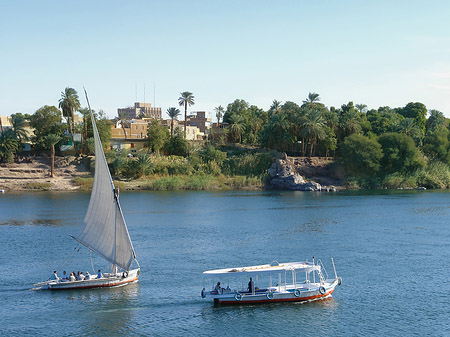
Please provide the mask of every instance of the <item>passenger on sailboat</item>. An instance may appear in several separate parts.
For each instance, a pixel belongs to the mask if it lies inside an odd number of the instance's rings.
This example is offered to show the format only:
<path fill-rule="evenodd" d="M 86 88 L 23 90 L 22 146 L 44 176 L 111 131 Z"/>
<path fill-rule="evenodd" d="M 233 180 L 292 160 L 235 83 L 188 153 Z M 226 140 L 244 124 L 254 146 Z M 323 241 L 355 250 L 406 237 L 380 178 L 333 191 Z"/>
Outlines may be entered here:
<path fill-rule="evenodd" d="M 91 276 L 89 272 L 87 271 L 86 273 L 85 280 L 90 280 L 91 278 Z"/>
<path fill-rule="evenodd" d="M 63 271 L 63 276 L 62 274 L 61 281 L 63 282 L 68 280 L 68 275 L 67 277 L 66 271 Z"/>
<path fill-rule="evenodd" d="M 71 282 L 76 281 L 75 273 L 73 272 L 71 272 L 69 279 Z"/>
<path fill-rule="evenodd" d="M 83 272 L 80 272 L 79 279 L 80 280 L 82 281 L 85 280 L 85 275 L 84 277 Z"/>
<path fill-rule="evenodd" d="M 53 280 L 59 280 L 59 278 L 57 274 L 57 271 L 54 271 L 54 272 L 50 279 Z"/>
<path fill-rule="evenodd" d="M 100 269 L 98 271 L 97 278 L 102 278 L 103 276 Z"/>

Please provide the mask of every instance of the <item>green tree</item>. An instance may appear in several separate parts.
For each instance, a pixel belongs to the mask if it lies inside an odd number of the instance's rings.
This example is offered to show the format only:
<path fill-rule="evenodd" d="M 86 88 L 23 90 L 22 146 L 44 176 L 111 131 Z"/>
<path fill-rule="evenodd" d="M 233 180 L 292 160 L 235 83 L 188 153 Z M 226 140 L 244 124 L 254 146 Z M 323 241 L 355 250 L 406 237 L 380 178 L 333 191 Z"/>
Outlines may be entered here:
<path fill-rule="evenodd" d="M 129 122 L 128 123 L 128 118 L 126 113 L 122 111 L 121 111 L 119 112 L 118 113 L 118 119 L 116 120 L 120 121 L 121 127 L 124 133 L 124 136 L 125 140 L 127 139 L 126 128 L 127 127 Z"/>
<path fill-rule="evenodd" d="M 153 119 L 149 125 L 147 131 L 147 144 L 149 148 L 153 152 L 159 153 L 164 146 L 166 142 L 169 137 L 169 130 L 165 127 L 159 124 L 158 120 Z"/>
<path fill-rule="evenodd" d="M 314 109 L 309 111 L 306 115 L 303 116 L 301 123 L 301 132 L 302 138 L 307 140 L 310 146 L 309 155 L 310 158 L 313 154 L 314 146 L 318 140 L 324 139 L 326 135 L 325 130 L 325 125 L 324 120 L 319 109 Z"/>
<path fill-rule="evenodd" d="M 74 124 L 74 113 L 79 110 L 80 106 L 79 98 L 76 90 L 67 86 L 64 91 L 61 93 L 61 97 L 59 101 L 59 107 L 62 111 L 63 115 L 67 120 L 67 122 L 73 145 L 75 146 L 74 138 L 73 134 Z"/>
<path fill-rule="evenodd" d="M 448 123 L 447 122 L 443 113 L 437 110 L 430 110 L 429 113 L 430 115 L 426 123 L 426 129 L 427 133 L 446 128 Z"/>
<path fill-rule="evenodd" d="M 180 97 L 178 99 L 179 105 L 185 107 L 185 111 L 184 128 L 184 138 L 186 138 L 187 117 L 187 107 L 188 105 L 191 106 L 195 104 L 194 97 L 193 93 L 186 91 L 180 93 Z"/>
<path fill-rule="evenodd" d="M 419 144 L 422 137 L 422 133 L 420 129 L 417 125 L 415 119 L 411 118 L 403 118 L 398 125 L 398 129 L 396 130 L 400 133 L 403 133 L 411 137 L 415 140 L 416 144 Z"/>
<path fill-rule="evenodd" d="M 0 161 L 3 162 L 13 162 L 14 160 L 14 156 L 16 152 L 19 148 L 20 147 L 20 143 L 18 139 L 14 133 L 11 129 L 6 130 L 0 134 Z"/>
<path fill-rule="evenodd" d="M 339 124 L 343 134 L 346 136 L 356 133 L 360 133 L 362 129 L 361 126 L 358 113 L 354 108 L 352 102 L 350 102 L 348 108 L 343 108 L 339 120 Z"/>
<path fill-rule="evenodd" d="M 205 148 L 201 151 L 200 155 L 203 161 L 204 162 L 209 163 L 214 161 L 215 162 L 219 165 L 221 165 L 226 158 L 227 156 L 226 152 L 223 152 L 214 148 L 212 145 L 208 145 L 204 147 Z"/>
<path fill-rule="evenodd" d="M 174 125 L 174 119 L 178 119 L 177 118 L 180 114 L 180 110 L 174 107 L 170 107 L 172 108 L 167 109 L 167 113 L 168 115 L 171 119 L 171 134 L 173 137 Z"/>
<path fill-rule="evenodd" d="M 345 169 L 351 176 L 373 176 L 377 174 L 380 168 L 380 161 L 383 156 L 382 148 L 376 139 L 371 139 L 363 135 L 353 134 L 352 136 L 346 137 L 342 145 L 342 158 Z"/>
<path fill-rule="evenodd" d="M 219 106 L 214 108 L 215 112 L 216 112 L 217 122 L 217 127 L 219 127 L 221 118 L 223 117 L 225 109 L 220 104 Z"/>
<path fill-rule="evenodd" d="M 186 139 L 184 138 L 180 128 L 176 128 L 173 136 L 170 136 L 164 145 L 164 149 L 167 153 L 169 155 L 173 155 L 186 157 L 188 155 L 189 145 Z"/>
<path fill-rule="evenodd" d="M 55 134 L 48 134 L 45 138 L 45 140 L 47 147 L 51 149 L 51 175 L 50 175 L 53 179 L 54 175 L 54 171 L 55 153 L 55 145 L 62 140 L 62 137 L 59 136 Z"/>
<path fill-rule="evenodd" d="M 241 143 L 241 137 L 244 130 L 243 119 L 240 115 L 232 115 L 230 119 L 230 130 L 232 137 L 234 141 L 237 139 L 239 140 L 239 143 Z"/>
<path fill-rule="evenodd" d="M 399 113 L 406 118 L 412 118 L 414 119 L 422 134 L 422 137 L 425 133 L 426 123 L 426 118 L 427 110 L 426 106 L 422 103 L 416 102 L 417 103 L 410 102 L 403 108 L 399 110 Z"/>
<path fill-rule="evenodd" d="M 45 138 L 48 134 L 55 134 L 63 137 L 65 126 L 61 124 L 62 116 L 61 111 L 57 107 L 53 106 L 47 106 L 47 105 L 38 109 L 31 117 L 31 125 L 34 129 L 34 136 L 33 140 L 36 145 L 38 149 L 47 149 Z"/>
<path fill-rule="evenodd" d="M 355 107 L 359 112 L 360 113 L 366 113 L 367 111 L 367 105 L 365 104 L 356 104 Z"/>
<path fill-rule="evenodd" d="M 108 150 L 111 137 L 111 127 L 113 124 L 106 116 L 106 114 L 100 109 L 98 113 L 93 110 L 92 112 L 94 117 L 97 128 L 102 145 L 105 152 Z M 90 117 L 86 119 L 87 137 L 86 146 L 87 150 L 90 154 L 94 154 L 94 141 L 93 137 L 94 137 L 92 125 Z"/>
<path fill-rule="evenodd" d="M 269 120 L 273 115 L 279 114 L 281 112 L 282 102 L 277 100 L 273 100 L 271 107 L 270 107 L 268 112 L 268 116 Z"/>
<path fill-rule="evenodd" d="M 444 128 L 439 128 L 433 132 L 429 132 L 424 139 L 423 150 L 424 154 L 429 158 L 438 160 L 448 164 L 450 164 L 450 152 L 449 154 L 450 147 L 450 143 L 449 139 L 450 133 L 448 129 Z"/>
<path fill-rule="evenodd" d="M 12 124 L 12 128 L 14 135 L 18 138 L 21 143 L 29 140 L 29 137 L 25 129 L 25 121 L 24 117 L 20 114 L 14 114 L 16 115 L 12 115 L 11 120 Z"/>
<path fill-rule="evenodd" d="M 313 93 L 309 92 L 307 99 L 302 101 L 303 104 L 302 107 L 306 107 L 309 109 L 311 109 L 315 107 L 316 105 L 320 100 L 319 94 L 314 92 Z"/>
<path fill-rule="evenodd" d="M 378 142 L 381 144 L 383 152 L 383 157 L 381 161 L 383 172 L 387 174 L 397 172 L 406 173 L 410 173 L 424 165 L 419 153 L 414 143 L 413 139 L 405 134 L 391 133 L 387 133 L 378 137 Z"/>
<path fill-rule="evenodd" d="M 136 178 L 140 178 L 152 172 L 154 168 L 154 165 L 152 161 L 150 156 L 146 154 L 142 155 L 137 155 L 139 156 L 135 159 L 136 169 Z"/>

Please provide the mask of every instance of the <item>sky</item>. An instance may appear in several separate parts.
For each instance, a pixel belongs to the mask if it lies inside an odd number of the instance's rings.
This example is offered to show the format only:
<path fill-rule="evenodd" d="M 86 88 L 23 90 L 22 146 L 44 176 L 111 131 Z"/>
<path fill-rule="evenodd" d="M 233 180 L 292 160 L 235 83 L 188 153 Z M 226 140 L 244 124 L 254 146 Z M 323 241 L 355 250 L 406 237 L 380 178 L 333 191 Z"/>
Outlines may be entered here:
<path fill-rule="evenodd" d="M 369 109 L 382 106 L 401 107 L 410 102 L 422 102 L 430 109 L 438 109 L 450 118 L 450 1 L 347 1 L 259 0 L 195 1 L 141 1 L 89 0 L 45 1 L 0 0 L 0 116 L 19 112 L 31 114 L 44 105 L 57 105 L 65 86 L 78 90 L 82 107 L 87 105 L 82 92 L 86 87 L 93 110 L 103 109 L 110 118 L 117 116 L 117 108 L 132 106 L 135 101 L 151 103 L 165 111 L 170 107 L 177 106 L 181 91 L 191 91 L 196 102 L 188 111 L 208 111 L 215 121 L 214 107 L 227 105 L 237 98 L 267 110 L 274 99 L 301 103 L 311 91 L 319 94 L 323 104 L 338 107 L 350 101 L 367 105 Z"/>

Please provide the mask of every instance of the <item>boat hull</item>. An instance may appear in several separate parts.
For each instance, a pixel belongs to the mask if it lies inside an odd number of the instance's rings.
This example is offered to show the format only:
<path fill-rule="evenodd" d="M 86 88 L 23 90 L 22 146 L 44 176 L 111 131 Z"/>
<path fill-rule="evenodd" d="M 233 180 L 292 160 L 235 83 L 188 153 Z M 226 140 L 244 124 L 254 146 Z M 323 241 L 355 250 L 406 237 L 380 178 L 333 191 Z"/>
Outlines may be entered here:
<path fill-rule="evenodd" d="M 332 280 L 328 280 L 324 283 L 301 287 L 288 286 L 283 289 L 274 288 L 261 290 L 254 293 L 244 292 L 229 292 L 218 294 L 217 291 L 209 292 L 204 294 L 206 298 L 210 298 L 214 299 L 214 303 L 218 305 L 237 305 L 256 304 L 288 302 L 307 302 L 325 299 L 331 296 L 335 289 L 340 283 L 340 278 Z"/>
<path fill-rule="evenodd" d="M 59 282 L 51 281 L 43 285 L 42 285 L 41 289 L 56 290 L 81 289 L 103 288 L 107 288 L 125 286 L 129 284 L 137 282 L 140 273 L 140 269 L 129 270 L 128 274 L 121 273 L 121 274 L 110 275 L 106 274 L 103 278 L 96 278 L 88 280 L 65 282 L 57 281 Z"/>
<path fill-rule="evenodd" d="M 215 298 L 214 303 L 218 305 L 236 305 L 259 304 L 275 303 L 286 302 L 308 302 L 312 301 L 321 300 L 330 297 L 334 290 L 333 289 L 323 294 L 317 294 L 309 296 L 301 296 L 297 297 L 293 294 L 274 293 L 272 299 L 267 298 L 266 294 L 259 295 L 243 296 L 241 300 L 237 300 L 236 298 L 222 299 Z"/>

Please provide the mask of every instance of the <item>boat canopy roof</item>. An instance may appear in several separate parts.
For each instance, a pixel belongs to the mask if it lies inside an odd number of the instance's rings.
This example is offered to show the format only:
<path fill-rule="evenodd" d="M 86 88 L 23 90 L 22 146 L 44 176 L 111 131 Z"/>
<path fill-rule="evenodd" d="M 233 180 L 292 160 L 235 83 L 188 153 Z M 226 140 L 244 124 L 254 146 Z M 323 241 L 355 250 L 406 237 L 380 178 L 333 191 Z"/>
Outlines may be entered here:
<path fill-rule="evenodd" d="M 305 272 L 320 271 L 321 269 L 320 265 L 317 265 L 310 262 L 297 262 L 279 263 L 275 261 L 273 263 L 269 264 L 260 265 L 244 267 L 228 268 L 223 269 L 209 270 L 202 273 L 207 276 L 231 274 L 248 273 L 275 273 L 283 271 L 291 271 L 293 270 Z"/>

